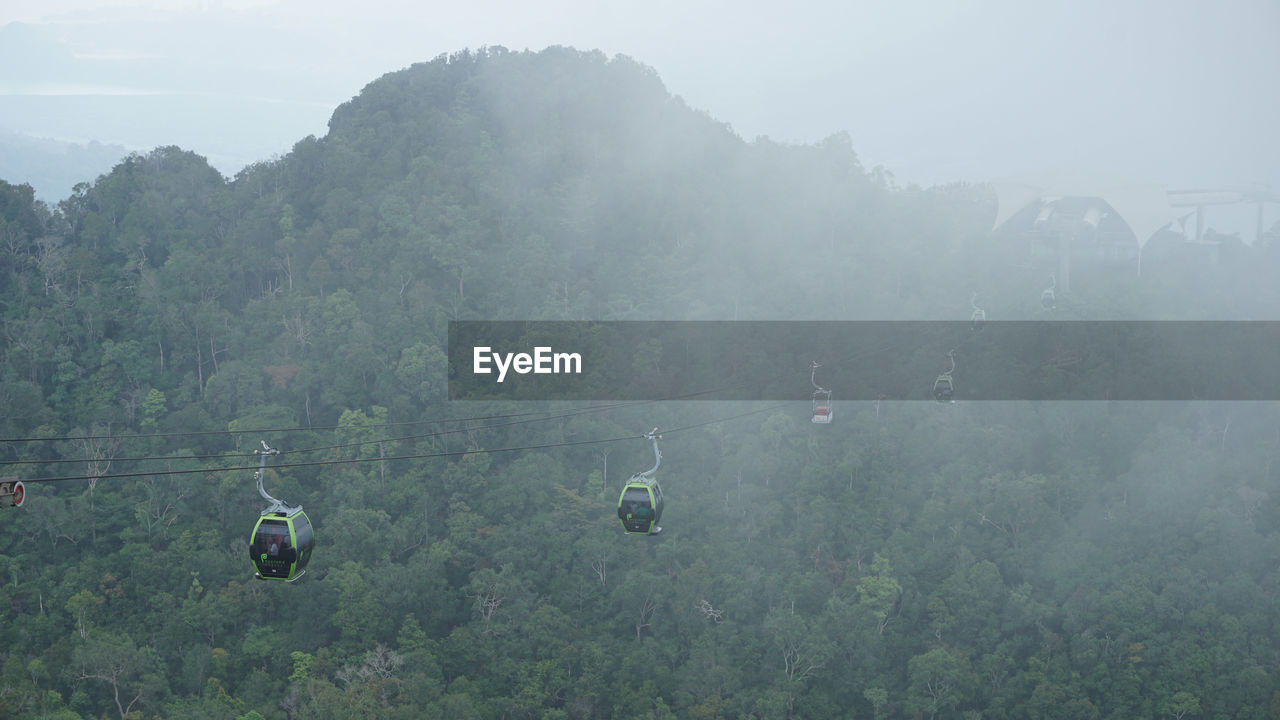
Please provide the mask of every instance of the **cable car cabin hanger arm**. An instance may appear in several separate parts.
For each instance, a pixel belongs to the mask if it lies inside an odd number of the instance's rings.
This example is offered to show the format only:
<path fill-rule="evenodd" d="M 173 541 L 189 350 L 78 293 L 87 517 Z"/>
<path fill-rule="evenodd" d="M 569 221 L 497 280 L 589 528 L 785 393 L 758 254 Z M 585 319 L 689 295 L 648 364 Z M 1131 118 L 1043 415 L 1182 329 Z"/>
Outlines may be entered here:
<path fill-rule="evenodd" d="M 638 474 L 638 477 L 643 477 L 652 479 L 653 475 L 660 467 L 662 458 L 657 441 L 662 438 L 657 433 L 658 428 L 656 427 L 648 433 L 643 436 L 651 441 L 655 457 L 655 465 L 649 470 L 642 474 Z"/>
<path fill-rule="evenodd" d="M 286 503 L 271 496 L 265 491 L 263 483 L 267 457 L 281 454 L 279 450 L 268 446 L 264 441 L 260 441 L 263 447 L 262 451 L 255 449 L 253 453 L 261 456 L 260 467 L 255 473 L 257 489 L 261 497 L 271 503 L 260 515 L 265 515 L 275 512 L 282 512 L 286 514 L 290 508 Z"/>

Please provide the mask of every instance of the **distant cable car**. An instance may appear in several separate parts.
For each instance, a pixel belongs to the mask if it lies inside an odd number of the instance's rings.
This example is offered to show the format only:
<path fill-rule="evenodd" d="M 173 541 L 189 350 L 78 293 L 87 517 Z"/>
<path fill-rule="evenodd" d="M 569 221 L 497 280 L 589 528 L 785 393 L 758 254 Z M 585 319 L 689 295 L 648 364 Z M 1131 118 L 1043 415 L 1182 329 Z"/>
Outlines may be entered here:
<path fill-rule="evenodd" d="M 933 389 L 934 396 L 937 401 L 943 403 L 949 403 L 953 402 L 954 386 L 952 378 L 945 374 L 938 377 L 935 382 Z"/>
<path fill-rule="evenodd" d="M 255 475 L 259 494 L 271 504 L 261 514 L 253 530 L 249 546 L 250 558 L 254 565 L 257 578 L 264 580 L 280 580 L 292 582 L 304 575 L 313 548 L 314 536 L 311 523 L 301 506 L 293 507 L 268 495 L 263 486 L 263 479 L 267 457 L 279 454 L 279 450 L 268 447 L 264 440 L 263 450 L 254 452 L 262 455 L 261 466 Z"/>
<path fill-rule="evenodd" d="M 655 456 L 655 465 L 649 471 L 634 474 L 626 483 L 619 498 L 617 513 L 625 533 L 634 534 L 657 535 L 663 529 L 658 525 L 664 506 L 662 491 L 654 475 L 661 463 L 661 456 L 657 442 L 660 437 L 656 428 L 643 436 L 651 440 Z"/>
<path fill-rule="evenodd" d="M 1041 299 L 1042 308 L 1047 311 L 1051 311 L 1055 309 L 1056 305 L 1056 298 L 1055 294 L 1056 282 L 1056 274 L 1051 274 L 1051 285 L 1042 292 Z"/>
<path fill-rule="evenodd" d="M 955 368 L 954 349 L 947 354 L 951 362 L 951 368 L 936 379 L 933 388 L 934 399 L 941 403 L 950 403 L 954 402 L 953 398 L 954 392 L 954 383 L 952 377 Z"/>
<path fill-rule="evenodd" d="M 831 401 L 831 391 L 820 386 L 816 382 L 816 370 L 822 365 L 814 360 L 811 367 L 811 383 L 815 389 L 812 398 L 812 422 L 818 424 L 829 424 L 833 417 L 833 409 Z"/>
<path fill-rule="evenodd" d="M 971 305 L 973 309 L 971 316 L 971 330 L 980 330 L 986 320 L 986 315 L 984 310 L 977 306 L 976 301 L 977 294 L 973 292 L 971 299 Z"/>
<path fill-rule="evenodd" d="M 14 477 L 0 479 L 0 508 L 11 507 L 21 507 L 25 499 L 25 485 Z"/>

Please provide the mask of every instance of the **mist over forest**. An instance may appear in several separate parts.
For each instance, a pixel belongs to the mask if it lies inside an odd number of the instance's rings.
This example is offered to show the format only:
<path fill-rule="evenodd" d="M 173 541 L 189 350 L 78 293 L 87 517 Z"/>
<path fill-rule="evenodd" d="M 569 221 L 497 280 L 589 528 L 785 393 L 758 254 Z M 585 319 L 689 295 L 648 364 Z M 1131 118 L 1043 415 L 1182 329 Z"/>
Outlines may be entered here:
<path fill-rule="evenodd" d="M 812 424 L 808 367 L 797 367 L 797 402 L 459 403 L 448 401 L 447 323 L 458 320 L 962 320 L 979 304 L 989 320 L 1268 320 L 1280 318 L 1280 223 L 1251 243 L 1211 234 L 1212 248 L 1162 231 L 1133 259 L 1101 257 L 1084 245 L 1051 311 L 1042 300 L 1060 261 L 1017 229 L 992 230 L 997 195 L 984 183 L 900 187 L 889 168 L 865 167 L 847 133 L 806 145 L 742 139 L 722 120 L 688 106 L 641 60 L 558 47 L 530 53 L 492 47 L 449 54 L 378 78 L 334 112 L 326 132 L 226 179 L 199 154 L 173 145 L 133 154 L 52 205 L 16 178 L 0 186 L 0 474 L 26 480 L 26 503 L 0 512 L 0 716 L 43 718 L 775 719 L 780 718 L 1267 718 L 1280 716 L 1279 544 L 1280 408 L 1265 402 L 987 402 L 964 399 L 965 354 L 956 361 L 957 402 L 843 402 L 835 386 L 831 424 Z M 255 580 L 247 546 L 264 503 L 252 481 L 262 441 L 283 452 L 266 464 L 265 487 L 307 511 L 317 535 L 307 574 L 295 583 Z M 615 515 L 623 482 L 655 460 L 642 432 L 662 428 L 663 533 L 625 536 Z M 945 370 L 947 346 L 922 347 Z"/>

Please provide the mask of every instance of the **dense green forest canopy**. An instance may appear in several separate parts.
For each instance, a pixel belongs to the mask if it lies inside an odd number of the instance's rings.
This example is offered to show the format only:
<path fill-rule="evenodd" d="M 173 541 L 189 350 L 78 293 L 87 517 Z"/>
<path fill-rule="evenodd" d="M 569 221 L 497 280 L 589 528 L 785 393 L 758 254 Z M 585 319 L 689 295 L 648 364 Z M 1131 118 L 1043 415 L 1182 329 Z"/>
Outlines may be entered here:
<path fill-rule="evenodd" d="M 749 403 L 677 402 L 615 407 L 447 403 L 444 343 L 449 319 L 966 319 L 977 291 L 990 318 L 1034 318 L 1052 262 L 989 230 L 995 202 L 984 186 L 899 187 L 884 168 L 864 169 L 847 134 L 806 146 L 747 140 L 668 93 L 654 71 L 630 59 L 555 47 L 536 53 L 492 48 L 438 58 L 380 78 L 334 113 L 328 133 L 226 180 L 197 154 L 171 146 L 133 156 L 51 208 L 24 185 L 0 182 L 0 458 L 5 476 L 88 478 L 30 485 L 24 508 L 0 511 L 0 716 L 63 718 L 1129 718 L 1263 718 L 1280 716 L 1280 616 L 1277 612 L 1280 409 L 1265 403 L 839 403 L 831 426 L 810 424 L 807 400 L 779 409 Z M 1155 242 L 1141 269 L 1081 265 L 1059 310 L 1066 318 L 1257 319 L 1276 317 L 1280 245 L 1274 232 L 1254 247 L 1230 242 L 1212 266 Z M 261 439 L 286 452 L 277 463 L 332 462 L 267 470 L 271 492 L 306 507 L 318 537 L 308 576 L 293 586 L 253 580 L 245 547 L 262 504 L 248 472 L 184 472 L 247 466 Z M 652 427 L 698 427 L 663 437 L 664 535 L 623 537 L 613 512 L 621 482 L 653 461 L 640 433 Z"/>

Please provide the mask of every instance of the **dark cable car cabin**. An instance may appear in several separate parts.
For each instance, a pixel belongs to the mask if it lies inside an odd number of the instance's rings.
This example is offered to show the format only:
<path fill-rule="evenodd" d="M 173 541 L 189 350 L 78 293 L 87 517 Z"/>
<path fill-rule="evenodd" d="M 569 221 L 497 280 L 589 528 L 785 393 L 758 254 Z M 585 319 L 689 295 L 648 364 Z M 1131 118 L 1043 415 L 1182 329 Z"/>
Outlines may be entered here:
<path fill-rule="evenodd" d="M 662 528 L 658 525 L 662 513 L 663 501 L 661 489 L 657 481 L 628 481 L 619 500 L 618 515 L 625 533 L 632 534 L 659 534 Z"/>
<path fill-rule="evenodd" d="M 263 442 L 263 450 L 254 452 L 262 454 L 261 466 L 255 474 L 259 494 L 271 503 L 260 515 L 250 539 L 249 552 L 258 579 L 293 582 L 303 575 L 310 558 L 314 543 L 313 525 L 301 507 L 293 507 L 268 495 L 263 486 L 266 458 L 280 453 Z"/>
<path fill-rule="evenodd" d="M 260 517 L 251 537 L 250 554 L 258 578 L 292 581 L 303 575 L 311 554 L 314 540 L 311 524 L 303 509 L 293 507 L 291 515 L 275 512 Z"/>
<path fill-rule="evenodd" d="M 655 456 L 655 465 L 648 472 L 634 474 L 625 485 L 620 495 L 617 513 L 625 533 L 634 534 L 657 535 L 663 529 L 658 525 L 664 506 L 662 492 L 659 484 L 653 474 L 660 467 L 661 457 L 657 443 L 657 427 L 644 436 L 652 441 Z"/>
<path fill-rule="evenodd" d="M 933 393 L 934 397 L 938 402 L 945 403 L 953 402 L 954 388 L 952 378 L 948 375 L 943 374 L 937 378 L 933 387 Z"/>

